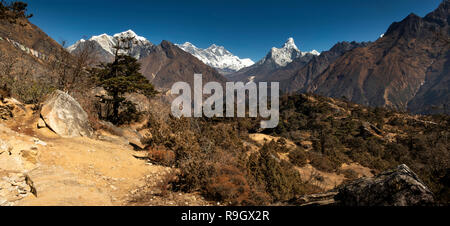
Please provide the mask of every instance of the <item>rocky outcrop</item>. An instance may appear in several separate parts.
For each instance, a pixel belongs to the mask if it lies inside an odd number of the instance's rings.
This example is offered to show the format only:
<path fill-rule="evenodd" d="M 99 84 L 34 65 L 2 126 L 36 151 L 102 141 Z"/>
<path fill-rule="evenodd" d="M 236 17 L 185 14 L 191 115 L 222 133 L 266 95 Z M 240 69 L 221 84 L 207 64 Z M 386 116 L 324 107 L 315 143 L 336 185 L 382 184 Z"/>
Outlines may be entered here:
<path fill-rule="evenodd" d="M 401 165 L 396 168 L 385 172 L 373 178 L 362 178 L 340 187 L 332 191 L 327 193 L 310 195 L 302 197 L 296 200 L 294 204 L 303 206 L 320 205 L 353 206 L 430 206 L 435 204 L 434 195 L 429 189 L 407 165 Z"/>
<path fill-rule="evenodd" d="M 397 168 L 383 173 L 374 178 L 363 178 L 356 181 L 339 189 L 339 193 L 335 198 L 339 205 L 348 206 L 426 206 L 434 204 L 434 195 L 427 187 L 409 167 L 405 165 L 401 165 Z"/>
<path fill-rule="evenodd" d="M 13 106 L 5 104 L 4 105 L 1 101 L 0 104 L 0 120 L 7 120 L 13 117 L 13 112 L 12 114 Z"/>
<path fill-rule="evenodd" d="M 30 172 L 38 167 L 38 147 L 46 145 L 45 143 L 36 138 L 32 139 L 32 138 L 22 134 L 20 134 L 11 130 L 2 124 L 0 124 L 0 202 L 0 206 L 9 206 L 16 205 L 18 201 L 28 196 L 37 195 L 37 192 L 31 179 L 28 174 Z"/>
<path fill-rule="evenodd" d="M 25 105 L 13 98 L 4 98 L 0 103 L 0 121 L 5 120 L 9 120 L 15 117 L 15 116 L 22 115 L 25 113 L 26 109 Z"/>
<path fill-rule="evenodd" d="M 374 136 L 382 136 L 383 134 L 383 132 L 378 128 L 374 125 L 368 122 L 363 122 L 361 126 L 360 127 L 360 136 L 366 138 Z"/>
<path fill-rule="evenodd" d="M 0 206 L 12 206 L 15 202 L 20 200 L 30 195 L 37 196 L 37 192 L 34 186 L 33 182 L 28 175 L 22 173 L 14 172 L 0 171 Z"/>
<path fill-rule="evenodd" d="M 41 116 L 46 125 L 50 129 L 54 132 L 63 137 L 77 137 L 84 136 L 89 137 L 93 135 L 93 130 L 89 123 L 87 114 L 76 100 L 68 94 L 61 91 L 57 90 L 44 102 L 41 112 Z"/>

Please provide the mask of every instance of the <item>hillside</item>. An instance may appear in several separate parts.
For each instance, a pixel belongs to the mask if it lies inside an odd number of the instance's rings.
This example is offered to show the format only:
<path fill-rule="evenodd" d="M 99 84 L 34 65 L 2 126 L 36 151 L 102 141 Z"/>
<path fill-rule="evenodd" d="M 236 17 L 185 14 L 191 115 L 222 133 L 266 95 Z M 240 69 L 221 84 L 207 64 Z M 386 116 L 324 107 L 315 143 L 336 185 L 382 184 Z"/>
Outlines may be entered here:
<path fill-rule="evenodd" d="M 261 131 L 259 127 L 260 119 L 220 119 L 204 120 L 174 119 L 161 112 L 151 115 L 148 127 L 154 136 L 146 142 L 155 146 L 161 146 L 174 152 L 176 156 L 175 165 L 180 168 L 183 176 L 177 186 L 184 191 L 201 190 L 204 195 L 215 200 L 254 205 L 284 202 L 306 194 L 326 191 L 361 177 L 371 177 L 402 164 L 407 164 L 435 194 L 438 201 L 442 203 L 448 203 L 448 170 L 450 158 L 449 153 L 449 116 L 417 116 L 391 111 L 381 108 L 371 108 L 340 100 L 308 95 L 295 95 L 282 97 L 280 111 L 280 125 L 272 130 Z M 231 191 L 242 189 L 244 193 L 230 197 Z M 229 181 L 230 185 L 220 184 Z M 216 181 L 212 186 L 210 181 Z M 204 167 L 199 168 L 198 163 Z"/>
<path fill-rule="evenodd" d="M 324 51 L 318 56 L 314 56 L 311 60 L 307 62 L 301 61 L 295 60 L 284 68 L 282 68 L 274 72 L 272 78 L 279 78 L 278 81 L 279 81 L 283 91 L 289 93 L 296 92 L 308 86 L 315 78 L 321 74 L 333 63 L 340 57 L 347 52 L 352 50 L 355 48 L 367 46 L 370 43 L 344 42 L 340 42 L 335 45 L 328 51 Z M 271 79 L 275 81 L 277 79 Z"/>
<path fill-rule="evenodd" d="M 332 97 L 345 97 L 360 104 L 374 106 L 385 106 L 403 110 L 408 109 L 415 112 L 423 112 L 448 113 L 448 71 L 446 65 L 450 48 L 448 40 L 450 33 L 448 19 L 450 12 L 450 1 L 444 1 L 435 11 L 422 18 L 416 15 L 411 14 L 401 22 L 393 23 L 382 38 L 366 47 L 354 49 L 338 59 L 324 73 L 318 76 L 304 91 Z"/>
<path fill-rule="evenodd" d="M 44 74 L 50 74 L 52 68 L 52 64 L 58 57 L 63 50 L 61 46 L 40 29 L 25 19 L 20 19 L 19 24 L 12 24 L 6 21 L 0 20 L 0 49 L 2 56 L 2 68 L 5 73 L 9 66 L 19 67 L 19 63 L 23 69 L 21 72 L 28 71 L 33 75 Z M 11 73 L 20 72 L 16 70 Z"/>

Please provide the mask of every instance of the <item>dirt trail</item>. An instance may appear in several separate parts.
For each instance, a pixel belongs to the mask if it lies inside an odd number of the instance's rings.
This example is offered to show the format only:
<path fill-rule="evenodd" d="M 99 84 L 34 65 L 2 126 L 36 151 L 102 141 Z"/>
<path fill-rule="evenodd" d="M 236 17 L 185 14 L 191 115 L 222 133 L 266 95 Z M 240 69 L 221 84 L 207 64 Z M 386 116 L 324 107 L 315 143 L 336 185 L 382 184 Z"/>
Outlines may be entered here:
<path fill-rule="evenodd" d="M 125 203 L 128 192 L 135 187 L 142 186 L 142 180 L 148 173 L 159 169 L 149 166 L 143 161 L 135 159 L 132 155 L 133 153 L 129 148 L 105 142 L 87 139 L 88 138 L 78 138 L 76 139 L 56 139 L 49 141 L 46 147 L 40 148 L 38 160 L 40 166 L 28 173 L 32 179 L 38 192 L 38 198 L 30 196 L 20 202 L 19 205 L 121 205 Z"/>
<path fill-rule="evenodd" d="M 160 166 L 151 165 L 142 160 L 138 160 L 132 155 L 137 153 L 129 146 L 118 143 L 85 138 L 60 138 L 48 129 L 37 129 L 38 114 L 33 114 L 30 107 L 15 113 L 15 119 L 0 123 L 0 139 L 8 142 L 15 152 L 24 159 L 21 167 L 31 178 L 37 191 L 37 197 L 30 195 L 16 202 L 15 205 L 52 206 L 56 205 L 60 206 L 127 205 L 132 196 L 133 190 L 146 187 L 150 183 L 156 185 L 158 180 L 173 169 Z M 150 205 L 159 203 L 147 203 Z M 158 175 L 153 177 L 147 175 Z"/>

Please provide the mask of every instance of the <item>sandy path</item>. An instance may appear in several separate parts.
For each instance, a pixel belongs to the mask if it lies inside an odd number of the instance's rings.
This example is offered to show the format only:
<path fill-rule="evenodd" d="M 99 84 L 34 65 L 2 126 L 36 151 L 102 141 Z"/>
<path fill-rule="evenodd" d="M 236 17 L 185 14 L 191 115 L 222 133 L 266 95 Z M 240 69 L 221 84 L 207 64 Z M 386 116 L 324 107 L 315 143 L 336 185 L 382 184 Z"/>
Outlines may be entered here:
<path fill-rule="evenodd" d="M 105 142 L 87 139 L 88 138 L 78 138 L 76 139 L 57 139 L 49 141 L 42 140 L 48 142 L 47 146 L 40 149 L 38 158 L 39 166 L 35 169 L 28 173 L 32 179 L 38 192 L 38 197 L 29 196 L 18 203 L 20 205 L 121 205 L 125 203 L 129 191 L 136 187 L 143 185 L 143 179 L 146 174 L 158 169 L 154 167 L 146 165 L 144 161 L 138 160 L 133 157 L 133 151 L 126 147 Z"/>
<path fill-rule="evenodd" d="M 47 129 L 36 129 L 38 117 L 28 105 L 25 109 L 15 112 L 15 119 L 0 123 L 0 139 L 9 143 L 15 153 L 23 159 L 15 165 L 17 169 L 28 174 L 33 181 L 37 192 L 37 197 L 29 196 L 15 203 L 17 205 L 97 205 L 123 205 L 127 203 L 128 196 L 131 190 L 145 185 L 148 181 L 147 175 L 157 173 L 166 169 L 162 167 L 147 165 L 145 161 L 136 159 L 132 154 L 136 154 L 131 147 L 123 144 L 84 138 L 61 138 Z M 9 168 L 4 163 L 1 168 Z"/>

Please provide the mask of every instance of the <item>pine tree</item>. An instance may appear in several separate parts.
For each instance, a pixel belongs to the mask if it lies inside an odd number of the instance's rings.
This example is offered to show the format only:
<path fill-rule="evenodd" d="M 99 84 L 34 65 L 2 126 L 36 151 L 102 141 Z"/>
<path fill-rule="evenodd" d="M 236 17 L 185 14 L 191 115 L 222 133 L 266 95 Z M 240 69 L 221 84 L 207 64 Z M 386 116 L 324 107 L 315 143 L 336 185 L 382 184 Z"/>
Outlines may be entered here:
<path fill-rule="evenodd" d="M 135 58 L 124 54 L 125 51 L 130 49 L 134 40 L 134 37 L 130 38 L 123 38 L 119 39 L 115 47 L 115 60 L 111 63 L 101 64 L 99 68 L 92 69 L 92 72 L 101 86 L 106 90 L 111 97 L 111 103 L 113 110 L 112 115 L 108 120 L 116 124 L 120 122 L 119 113 L 119 109 L 123 106 L 131 104 L 123 97 L 127 93 L 139 92 L 149 97 L 154 96 L 157 92 L 152 85 L 140 72 L 141 65 Z"/>

